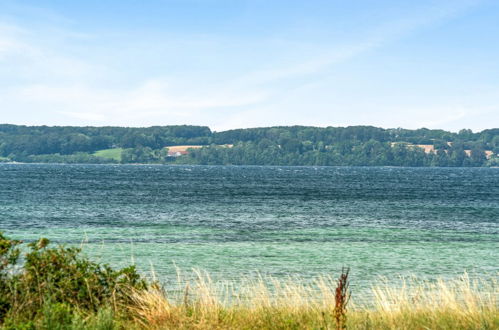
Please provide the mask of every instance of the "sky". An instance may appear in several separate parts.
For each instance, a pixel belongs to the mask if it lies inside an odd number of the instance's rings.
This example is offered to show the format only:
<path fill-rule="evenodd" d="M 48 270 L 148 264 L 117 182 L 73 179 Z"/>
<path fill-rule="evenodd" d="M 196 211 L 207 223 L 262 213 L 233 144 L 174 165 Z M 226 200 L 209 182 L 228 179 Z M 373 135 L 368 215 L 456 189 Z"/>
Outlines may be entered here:
<path fill-rule="evenodd" d="M 184 124 L 209 126 L 212 130 L 283 125 L 336 126 L 369 125 L 387 128 L 435 128 L 457 131 L 465 127 L 477 131 L 499 126 L 499 0 L 406 1 L 366 0 L 362 1 L 304 0 L 94 0 L 78 1 L 56 0 L 0 0 L 0 123 L 31 125 L 151 126 Z"/>

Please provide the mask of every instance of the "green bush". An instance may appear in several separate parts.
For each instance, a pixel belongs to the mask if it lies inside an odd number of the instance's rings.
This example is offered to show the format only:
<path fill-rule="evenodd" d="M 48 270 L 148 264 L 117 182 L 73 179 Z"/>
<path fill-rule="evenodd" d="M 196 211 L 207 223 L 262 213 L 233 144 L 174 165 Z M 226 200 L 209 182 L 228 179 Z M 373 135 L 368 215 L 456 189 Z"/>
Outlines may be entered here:
<path fill-rule="evenodd" d="M 137 272 L 134 266 L 127 267 L 119 270 L 112 269 L 109 265 L 96 263 L 81 255 L 81 250 L 77 248 L 60 246 L 49 249 L 49 240 L 43 238 L 36 242 L 27 244 L 27 251 L 20 262 L 21 253 L 19 246 L 22 242 L 15 240 L 10 240 L 0 233 L 0 324 L 8 325 L 13 322 L 19 325 L 26 324 L 26 328 L 30 328 L 29 322 L 33 320 L 43 320 L 37 328 L 47 328 L 47 323 L 69 324 L 75 313 L 95 314 L 104 308 L 111 308 L 113 312 L 130 303 L 129 296 L 130 290 L 137 290 L 146 289 L 147 284 Z"/>

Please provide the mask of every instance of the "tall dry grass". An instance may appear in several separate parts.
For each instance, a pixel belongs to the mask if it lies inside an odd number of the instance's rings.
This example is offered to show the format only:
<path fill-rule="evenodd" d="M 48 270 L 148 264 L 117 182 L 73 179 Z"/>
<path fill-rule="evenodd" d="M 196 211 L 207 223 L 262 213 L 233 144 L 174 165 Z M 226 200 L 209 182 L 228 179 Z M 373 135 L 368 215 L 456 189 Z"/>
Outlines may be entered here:
<path fill-rule="evenodd" d="M 344 311 L 343 322 L 338 322 L 338 279 L 325 276 L 319 277 L 310 283 L 295 279 L 281 280 L 260 277 L 254 280 L 246 279 L 239 282 L 214 283 L 206 272 L 197 271 L 195 281 L 179 280 L 175 290 L 165 290 L 156 286 L 147 291 L 137 291 L 132 294 L 133 305 L 130 309 L 130 314 L 135 323 L 141 327 L 151 329 L 349 329 L 499 329 L 499 308 L 498 304 L 499 288 L 497 276 L 486 280 L 472 280 L 466 274 L 454 280 L 421 281 L 414 278 L 403 279 L 396 285 L 386 280 L 373 287 L 366 300 L 354 295 Z"/>

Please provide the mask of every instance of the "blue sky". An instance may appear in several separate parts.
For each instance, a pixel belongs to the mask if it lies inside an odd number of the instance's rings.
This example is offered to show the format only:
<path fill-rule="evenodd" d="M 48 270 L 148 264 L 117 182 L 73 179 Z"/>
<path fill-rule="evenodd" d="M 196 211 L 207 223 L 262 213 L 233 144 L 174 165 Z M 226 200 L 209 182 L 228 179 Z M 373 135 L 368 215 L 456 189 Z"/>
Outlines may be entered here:
<path fill-rule="evenodd" d="M 17 1 L 0 0 L 0 122 L 33 125 L 105 125 L 138 126 L 181 124 L 209 125 L 213 130 L 278 125 L 303 125 L 326 126 L 371 125 L 383 127 L 440 128 L 456 131 L 462 128 L 477 130 L 499 126 L 499 1 L 460 0 L 446 1 L 292 1 L 183 0 Z"/>

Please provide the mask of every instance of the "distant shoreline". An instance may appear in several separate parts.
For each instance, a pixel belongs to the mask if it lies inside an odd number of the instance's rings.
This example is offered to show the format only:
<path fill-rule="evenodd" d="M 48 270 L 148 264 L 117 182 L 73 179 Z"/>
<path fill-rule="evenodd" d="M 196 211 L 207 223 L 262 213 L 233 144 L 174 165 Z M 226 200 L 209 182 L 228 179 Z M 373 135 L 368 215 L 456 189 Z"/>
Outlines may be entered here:
<path fill-rule="evenodd" d="M 403 166 L 381 165 L 253 165 L 219 164 L 169 164 L 147 163 L 128 163 L 124 164 L 120 163 L 52 163 L 30 162 L 0 162 L 0 166 L 4 164 L 9 165 L 59 165 L 84 166 L 88 165 L 99 166 L 156 166 L 160 167 L 164 166 L 183 167 L 269 167 L 280 168 L 284 167 L 295 168 L 347 168 L 345 167 L 354 168 L 420 168 L 459 169 L 467 169 L 471 168 L 476 169 L 480 168 L 487 169 L 499 169 L 499 166 L 462 166 L 458 167 L 442 166 Z"/>
<path fill-rule="evenodd" d="M 80 164 L 138 164 L 205 165 L 310 166 L 385 166 L 408 167 L 486 167 L 499 166 L 499 128 L 490 129 L 475 133 L 465 129 L 455 133 L 441 130 L 419 129 L 415 130 L 401 129 L 386 129 L 370 126 L 328 127 L 286 126 L 245 129 L 214 132 L 205 126 L 161 126 L 142 128 L 118 127 L 73 127 L 23 126 L 0 124 L 0 162 Z"/>

